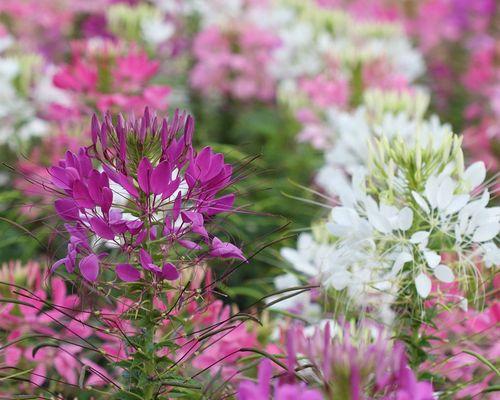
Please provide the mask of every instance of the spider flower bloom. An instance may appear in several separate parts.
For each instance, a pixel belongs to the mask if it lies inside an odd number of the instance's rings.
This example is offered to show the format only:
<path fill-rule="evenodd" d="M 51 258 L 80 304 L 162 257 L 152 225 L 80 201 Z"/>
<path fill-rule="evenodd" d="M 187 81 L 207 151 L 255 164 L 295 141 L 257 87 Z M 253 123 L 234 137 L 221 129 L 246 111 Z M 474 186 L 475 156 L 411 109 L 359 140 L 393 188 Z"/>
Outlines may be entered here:
<path fill-rule="evenodd" d="M 201 31 L 195 38 L 193 51 L 196 58 L 196 63 L 191 73 L 190 79 L 192 87 L 207 95 L 215 94 L 228 96 L 238 100 L 245 101 L 254 100 L 267 102 L 273 99 L 275 94 L 275 80 L 267 66 L 273 58 L 273 52 L 280 46 L 280 41 L 272 32 L 258 27 L 253 24 L 244 23 L 235 29 L 224 29 L 218 26 L 211 26 Z"/>
<path fill-rule="evenodd" d="M 54 264 L 53 270 L 64 263 L 69 273 L 74 271 L 77 261 L 80 272 L 87 281 L 96 281 L 102 266 L 115 266 L 115 272 L 123 281 L 135 281 L 141 278 L 141 269 L 157 280 L 175 280 L 179 275 L 180 262 L 170 262 L 181 259 L 184 267 L 189 261 L 198 262 L 205 257 L 234 258 L 246 260 L 239 248 L 223 241 L 207 231 L 206 226 L 217 214 L 228 212 L 233 209 L 234 193 L 219 194 L 232 183 L 232 167 L 224 162 L 224 157 L 207 147 L 196 153 L 192 144 L 194 122 L 191 116 L 176 111 L 171 120 L 157 118 L 146 108 L 142 117 L 126 119 L 119 115 L 114 123 L 109 113 L 101 123 L 94 115 L 91 128 L 93 145 L 82 148 L 76 153 L 67 152 L 66 157 L 50 169 L 53 183 L 61 195 L 55 202 L 55 208 L 60 217 L 67 222 L 66 229 L 70 236 L 67 256 Z M 102 248 L 102 244 L 120 248 L 123 260 L 112 258 Z"/>
<path fill-rule="evenodd" d="M 171 91 L 169 87 L 164 85 L 156 85 L 151 82 L 159 70 L 159 62 L 149 59 L 145 52 L 133 46 L 128 47 L 121 43 L 88 41 L 73 43 L 71 63 L 61 67 L 55 75 L 53 79 L 55 86 L 63 90 L 70 98 L 70 105 L 54 102 L 52 113 L 54 119 L 68 120 L 68 112 L 80 116 L 86 115 L 91 111 L 121 110 L 140 113 L 145 105 L 161 110 L 167 110 L 167 98 Z"/>
<path fill-rule="evenodd" d="M 297 384 L 291 384 L 287 383 L 283 384 L 277 381 L 274 386 L 274 396 L 271 395 L 272 389 L 271 383 L 272 375 L 272 368 L 271 361 L 265 358 L 260 364 L 258 370 L 258 380 L 256 384 L 248 380 L 243 381 L 238 388 L 237 399 L 240 400 L 267 400 L 273 398 L 277 400 L 297 399 L 300 400 L 322 400 L 323 398 L 322 394 L 317 390 L 307 388 L 305 383 Z"/>
<path fill-rule="evenodd" d="M 371 326 L 366 325 L 356 328 L 346 324 L 341 326 L 328 323 L 321 327 L 316 327 L 312 333 L 299 326 L 292 328 L 288 333 L 287 340 L 288 358 L 301 365 L 313 365 L 301 372 L 306 380 L 320 383 L 328 398 L 335 399 L 369 399 L 373 398 L 388 399 L 402 399 L 433 400 L 433 390 L 431 384 L 424 382 L 418 382 L 413 372 L 408 365 L 403 345 L 399 342 L 391 343 L 383 331 L 375 325 Z"/>

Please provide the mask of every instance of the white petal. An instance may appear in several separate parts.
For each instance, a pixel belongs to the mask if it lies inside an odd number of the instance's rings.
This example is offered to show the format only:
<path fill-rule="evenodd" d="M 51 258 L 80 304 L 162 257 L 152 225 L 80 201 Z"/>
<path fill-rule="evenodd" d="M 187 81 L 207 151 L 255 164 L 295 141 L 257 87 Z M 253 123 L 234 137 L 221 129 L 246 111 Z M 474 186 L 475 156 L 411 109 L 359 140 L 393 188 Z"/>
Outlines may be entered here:
<path fill-rule="evenodd" d="M 413 221 L 413 212 L 409 207 L 405 207 L 399 212 L 398 219 L 398 223 L 399 229 L 403 230 L 404 231 L 408 230 L 411 226 Z"/>
<path fill-rule="evenodd" d="M 489 243 L 484 243 L 482 246 L 484 253 L 483 257 L 485 265 L 487 268 L 491 268 L 492 266 L 496 266 L 500 265 L 500 249 L 492 242 L 487 242 Z"/>
<path fill-rule="evenodd" d="M 458 195 L 453 197 L 453 199 L 446 209 L 445 212 L 446 215 L 452 214 L 457 212 L 461 209 L 466 205 L 470 198 L 471 197 L 467 194 L 462 194 L 464 195 Z"/>
<path fill-rule="evenodd" d="M 356 224 L 360 217 L 354 209 L 346 207 L 334 207 L 331 213 L 332 221 L 340 225 L 351 226 Z"/>
<path fill-rule="evenodd" d="M 413 190 L 412 195 L 416 202 L 423 211 L 428 214 L 430 213 L 430 209 L 425 200 L 420 194 L 414 191 Z"/>
<path fill-rule="evenodd" d="M 335 290 L 342 290 L 346 288 L 350 281 L 352 281 L 352 277 L 350 273 L 346 271 L 342 271 L 341 273 L 340 271 L 331 275 L 328 279 L 326 283 L 327 285 L 331 285 Z"/>
<path fill-rule="evenodd" d="M 303 233 L 299 235 L 297 242 L 297 248 L 300 250 L 306 250 L 304 251 L 311 250 L 314 246 L 315 244 L 312 235 L 308 233 Z"/>
<path fill-rule="evenodd" d="M 468 311 L 468 302 L 467 298 L 464 297 L 460 299 L 459 306 L 464 312 L 466 312 Z"/>
<path fill-rule="evenodd" d="M 484 242 L 495 238 L 500 232 L 500 224 L 497 221 L 489 223 L 479 226 L 474 233 L 472 237 L 472 241 L 477 242 Z"/>
<path fill-rule="evenodd" d="M 423 252 L 425 258 L 428 266 L 431 268 L 435 268 L 440 262 L 441 260 L 441 256 L 434 251 L 433 251 L 428 250 Z"/>
<path fill-rule="evenodd" d="M 456 187 L 455 181 L 449 177 L 445 177 L 439 187 L 437 194 L 437 205 L 439 209 L 443 210 L 447 208 L 450 204 L 453 198 L 453 193 Z"/>
<path fill-rule="evenodd" d="M 428 179 L 428 180 L 425 186 L 425 195 L 428 201 L 432 208 L 438 207 L 437 206 L 437 195 L 439 187 L 439 183 L 440 183 L 438 178 L 434 176 L 433 176 Z"/>
<path fill-rule="evenodd" d="M 427 243 L 427 240 L 430 234 L 429 232 L 425 231 L 417 231 L 412 235 L 410 239 L 410 243 L 415 244 L 420 244 Z"/>
<path fill-rule="evenodd" d="M 483 183 L 486 176 L 486 170 L 484 162 L 479 161 L 470 165 L 466 170 L 463 177 L 470 186 L 471 191 Z"/>
<path fill-rule="evenodd" d="M 280 275 L 274 278 L 274 283 L 275 287 L 279 290 L 282 290 L 301 285 L 300 284 L 300 282 L 295 275 L 289 274 L 283 274 L 285 275 Z"/>
<path fill-rule="evenodd" d="M 382 233 L 388 233 L 392 232 L 392 227 L 389 221 L 389 220 L 379 213 L 372 213 L 367 215 L 369 221 L 373 227 L 377 230 Z"/>
<path fill-rule="evenodd" d="M 422 273 L 417 276 L 415 280 L 415 284 L 417 292 L 422 298 L 427 298 L 430 293 L 432 285 L 432 283 L 429 277 L 423 273 Z"/>
<path fill-rule="evenodd" d="M 441 264 L 434 269 L 434 274 L 437 279 L 441 281 L 446 283 L 450 283 L 454 281 L 454 276 L 453 272 L 448 266 Z"/>
<path fill-rule="evenodd" d="M 367 196 L 364 202 L 367 215 L 368 214 L 374 214 L 379 212 L 379 208 L 377 204 L 374 199 L 370 196 Z"/>
<path fill-rule="evenodd" d="M 306 258 L 300 253 L 294 249 L 290 248 L 282 248 L 280 252 L 281 256 L 293 266 L 296 270 L 305 274 L 309 276 L 315 276 L 318 272 L 314 265 L 311 264 L 307 258 Z"/>
<path fill-rule="evenodd" d="M 395 261 L 391 271 L 391 275 L 395 276 L 403 267 L 406 263 L 413 260 L 413 258 L 411 254 L 407 252 L 403 252 L 398 255 L 398 256 Z"/>

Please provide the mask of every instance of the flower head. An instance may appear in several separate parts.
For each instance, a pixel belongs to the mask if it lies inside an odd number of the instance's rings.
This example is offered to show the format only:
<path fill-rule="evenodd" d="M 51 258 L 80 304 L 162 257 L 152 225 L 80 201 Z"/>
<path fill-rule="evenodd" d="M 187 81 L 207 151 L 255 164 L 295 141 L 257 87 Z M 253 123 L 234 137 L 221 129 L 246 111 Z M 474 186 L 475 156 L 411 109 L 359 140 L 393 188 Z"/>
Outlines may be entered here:
<path fill-rule="evenodd" d="M 92 122 L 92 145 L 75 153 L 67 152 L 66 157 L 50 169 L 53 184 L 60 192 L 60 198 L 55 201 L 55 208 L 60 217 L 67 222 L 66 229 L 70 236 L 67 256 L 55 264 L 53 269 L 64 263 L 69 273 L 74 271 L 77 261 L 81 273 L 86 280 L 95 282 L 103 265 L 109 266 L 106 252 L 102 250 L 102 243 L 121 249 L 125 259 L 116 266 L 117 276 L 126 281 L 137 280 L 140 276 L 140 270 L 146 271 L 158 279 L 175 280 L 178 276 L 178 269 L 190 260 L 199 261 L 201 257 L 212 257 L 245 259 L 240 249 L 221 240 L 207 231 L 206 226 L 215 216 L 232 210 L 234 199 L 233 193 L 220 195 L 231 183 L 232 169 L 221 154 L 215 153 L 208 147 L 197 153 L 192 146 L 193 118 L 177 111 L 171 120 L 160 119 L 146 109 L 142 117 L 125 120 L 119 115 L 114 123 L 111 115 L 106 115 L 101 124 L 94 115 Z M 173 254 L 186 261 L 173 263 L 168 260 Z"/>

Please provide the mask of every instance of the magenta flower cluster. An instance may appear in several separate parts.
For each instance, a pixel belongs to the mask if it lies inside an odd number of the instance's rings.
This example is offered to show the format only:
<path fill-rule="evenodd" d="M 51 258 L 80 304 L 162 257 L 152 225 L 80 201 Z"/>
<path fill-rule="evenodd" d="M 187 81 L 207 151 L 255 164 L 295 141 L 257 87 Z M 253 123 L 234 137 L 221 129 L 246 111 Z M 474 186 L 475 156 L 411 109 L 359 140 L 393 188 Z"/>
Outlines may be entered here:
<path fill-rule="evenodd" d="M 114 267 L 118 277 L 125 281 L 137 281 L 145 270 L 158 279 L 176 280 L 179 275 L 179 267 L 166 259 L 179 259 L 181 255 L 200 261 L 203 257 L 213 257 L 245 259 L 239 248 L 207 232 L 206 225 L 215 215 L 232 211 L 235 197 L 233 193 L 219 194 L 232 184 L 232 167 L 224 161 L 224 157 L 207 146 L 199 152 L 194 151 L 192 140 L 194 125 L 193 119 L 185 113 L 176 112 L 171 120 L 158 118 L 146 109 L 142 117 L 125 120 L 119 115 L 114 123 L 111 115 L 106 115 L 101 124 L 94 115 L 91 128 L 93 145 L 79 149 L 78 153 L 67 152 L 66 157 L 50 169 L 52 181 L 60 196 L 55 202 L 55 208 L 60 217 L 66 221 L 65 227 L 70 236 L 67 255 L 53 265 L 52 270 L 63 264 L 71 274 L 78 264 L 79 271 L 87 281 L 97 281 L 101 266 Z M 113 265 L 107 262 L 107 252 L 98 250 L 104 241 L 110 247 L 118 247 L 126 257 L 123 263 Z M 152 254 L 161 256 L 155 260 Z"/>

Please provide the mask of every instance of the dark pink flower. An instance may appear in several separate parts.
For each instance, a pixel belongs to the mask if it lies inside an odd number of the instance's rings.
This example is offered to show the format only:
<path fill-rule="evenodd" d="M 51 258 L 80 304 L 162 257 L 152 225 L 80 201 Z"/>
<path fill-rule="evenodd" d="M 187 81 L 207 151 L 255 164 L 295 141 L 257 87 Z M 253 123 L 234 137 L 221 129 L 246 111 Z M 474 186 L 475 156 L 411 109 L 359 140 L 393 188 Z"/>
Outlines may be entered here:
<path fill-rule="evenodd" d="M 115 123 L 108 114 L 101 123 L 94 115 L 91 124 L 92 145 L 75 153 L 67 152 L 65 158 L 49 170 L 53 184 L 60 195 L 54 204 L 57 214 L 67 222 L 66 228 L 70 236 L 67 256 L 54 264 L 53 270 L 64 263 L 69 273 L 78 265 L 81 274 L 88 281 L 97 281 L 102 263 L 108 254 L 99 247 L 103 244 L 120 248 L 124 257 L 118 263 L 107 261 L 111 265 L 117 265 L 115 271 L 120 279 L 127 281 L 141 279 L 140 268 L 158 279 L 174 280 L 179 277 L 179 267 L 168 261 L 169 254 L 189 252 L 194 263 L 205 257 L 232 258 L 245 259 L 240 249 L 232 244 L 224 242 L 209 232 L 206 226 L 218 215 L 232 210 L 234 199 L 233 193 L 222 193 L 232 184 L 232 167 L 225 163 L 223 155 L 214 152 L 208 146 L 197 154 L 192 145 L 193 121 L 190 116 L 176 112 L 171 120 L 157 118 L 146 108 L 141 118 L 125 120 L 119 115 Z"/>

